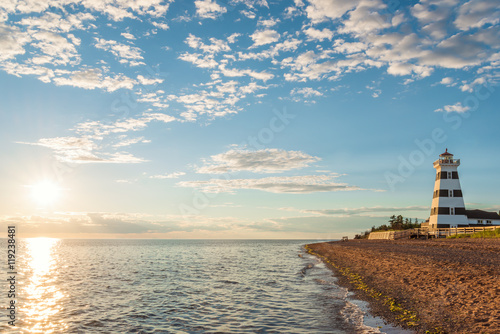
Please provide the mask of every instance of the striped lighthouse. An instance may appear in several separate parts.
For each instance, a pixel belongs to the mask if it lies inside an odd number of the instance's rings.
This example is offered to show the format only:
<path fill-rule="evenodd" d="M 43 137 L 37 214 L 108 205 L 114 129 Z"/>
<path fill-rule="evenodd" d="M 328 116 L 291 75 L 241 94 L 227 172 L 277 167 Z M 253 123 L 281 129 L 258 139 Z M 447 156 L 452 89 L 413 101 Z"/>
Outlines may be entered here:
<path fill-rule="evenodd" d="M 460 185 L 457 168 L 460 164 L 460 159 L 454 159 L 453 154 L 449 153 L 447 150 L 438 157 L 440 158 L 433 163 L 436 170 L 436 176 L 429 222 L 429 228 L 439 228 L 458 227 L 462 225 L 468 226 L 468 219 L 466 213 L 463 197 Z"/>

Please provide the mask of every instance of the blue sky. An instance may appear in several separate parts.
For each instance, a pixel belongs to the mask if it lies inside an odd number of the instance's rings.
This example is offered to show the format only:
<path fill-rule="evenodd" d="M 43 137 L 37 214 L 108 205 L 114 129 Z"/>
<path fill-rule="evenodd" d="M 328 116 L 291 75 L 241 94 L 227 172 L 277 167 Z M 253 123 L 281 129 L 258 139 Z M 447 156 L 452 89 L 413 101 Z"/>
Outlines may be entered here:
<path fill-rule="evenodd" d="M 500 57 L 500 10 L 496 1 L 421 1 L 403 2 L 328 0 L 293 1 L 211 0 L 184 1 L 32 0 L 0 3 L 0 133 L 1 173 L 0 215 L 4 224 L 18 224 L 21 235 L 87 238 L 334 238 L 353 234 L 386 222 L 392 213 L 425 220 L 428 216 L 435 173 L 431 163 L 447 148 L 463 161 L 459 170 L 467 208 L 499 210 L 498 146 Z"/>

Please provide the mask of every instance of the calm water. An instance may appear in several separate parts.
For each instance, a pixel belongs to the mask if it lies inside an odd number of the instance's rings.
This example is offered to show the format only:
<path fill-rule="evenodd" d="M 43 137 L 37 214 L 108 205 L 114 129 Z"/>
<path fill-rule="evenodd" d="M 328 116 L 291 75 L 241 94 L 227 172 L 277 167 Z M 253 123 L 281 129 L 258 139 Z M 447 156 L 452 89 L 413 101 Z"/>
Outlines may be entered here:
<path fill-rule="evenodd" d="M 337 333 L 404 333 L 399 329 L 384 325 L 382 321 L 366 314 L 364 303 L 351 299 L 346 290 L 337 286 L 331 272 L 317 259 L 305 253 L 302 247 L 308 241 L 272 240 L 84 240 L 26 239 L 19 244 L 17 269 L 18 311 L 15 331 L 8 325 L 4 312 L 0 332 L 25 333 Z M 3 313 L 7 305 L 6 267 L 3 268 L 1 297 Z M 6 249 L 4 239 L 1 248 Z"/>

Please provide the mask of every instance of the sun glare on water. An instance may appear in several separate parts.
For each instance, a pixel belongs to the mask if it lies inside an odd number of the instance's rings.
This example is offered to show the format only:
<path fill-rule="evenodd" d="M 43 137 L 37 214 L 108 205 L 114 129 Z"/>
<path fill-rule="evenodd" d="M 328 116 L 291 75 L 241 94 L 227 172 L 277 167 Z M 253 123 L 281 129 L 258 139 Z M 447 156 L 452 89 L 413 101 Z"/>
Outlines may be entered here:
<path fill-rule="evenodd" d="M 57 203 L 61 196 L 61 189 L 58 185 L 53 182 L 49 181 L 42 181 L 38 183 L 31 186 L 31 196 L 34 201 L 41 206 L 48 206 L 53 205 Z"/>

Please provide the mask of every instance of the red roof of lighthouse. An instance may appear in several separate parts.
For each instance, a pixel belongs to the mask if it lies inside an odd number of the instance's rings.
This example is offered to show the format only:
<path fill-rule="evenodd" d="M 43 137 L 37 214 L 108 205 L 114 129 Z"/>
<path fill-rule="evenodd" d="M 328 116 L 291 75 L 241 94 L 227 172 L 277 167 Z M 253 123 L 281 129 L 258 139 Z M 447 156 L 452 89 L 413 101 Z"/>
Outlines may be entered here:
<path fill-rule="evenodd" d="M 440 156 L 452 156 L 454 155 L 450 153 L 447 151 L 447 147 L 446 150 L 444 153 L 440 154 Z"/>

